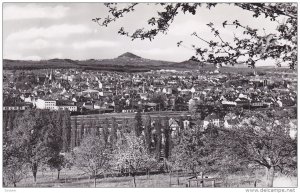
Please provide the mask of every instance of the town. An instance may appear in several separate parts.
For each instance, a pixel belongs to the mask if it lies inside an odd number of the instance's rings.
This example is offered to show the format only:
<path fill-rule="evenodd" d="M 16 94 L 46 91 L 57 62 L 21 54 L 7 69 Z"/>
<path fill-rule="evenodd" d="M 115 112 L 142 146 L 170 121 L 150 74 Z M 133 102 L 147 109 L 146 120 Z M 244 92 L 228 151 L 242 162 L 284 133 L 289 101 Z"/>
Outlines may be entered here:
<path fill-rule="evenodd" d="M 218 69 L 210 72 L 200 73 L 189 71 L 161 70 L 138 73 L 104 72 L 86 71 L 59 69 L 47 69 L 43 70 L 27 71 L 4 70 L 3 79 L 3 111 L 24 110 L 28 108 L 56 110 L 61 109 L 68 109 L 74 115 L 135 112 L 139 108 L 144 112 L 183 111 L 198 112 L 199 105 L 204 104 L 208 106 L 221 106 L 225 108 L 242 107 L 248 109 L 282 107 L 292 107 L 296 105 L 296 96 L 297 77 L 295 73 L 287 74 L 272 74 L 268 72 L 261 75 L 250 73 L 243 75 L 236 73 L 219 73 Z"/>
<path fill-rule="evenodd" d="M 219 126 L 232 127 L 238 123 L 238 117 L 242 109 L 253 110 L 261 110 L 272 109 L 288 111 L 294 124 L 296 119 L 297 77 L 293 72 L 288 73 L 258 72 L 253 70 L 243 74 L 232 72 L 220 73 L 219 68 L 204 72 L 192 71 L 160 70 L 136 73 L 128 73 L 105 71 L 84 71 L 76 69 L 46 69 L 29 71 L 17 70 L 5 70 L 3 85 L 3 112 L 8 115 L 10 111 L 23 111 L 27 109 L 46 109 L 51 111 L 66 110 L 70 112 L 72 120 L 76 119 L 78 125 L 82 124 L 80 120 L 85 118 L 85 123 L 90 119 L 102 119 L 102 124 L 107 118 L 116 117 L 120 125 L 125 118 L 133 118 L 138 110 L 153 117 L 170 117 L 169 123 L 175 131 L 179 126 L 178 122 L 180 117 L 186 120 L 188 125 L 200 125 L 205 128 L 210 123 Z M 101 127 L 100 122 L 97 127 Z"/>

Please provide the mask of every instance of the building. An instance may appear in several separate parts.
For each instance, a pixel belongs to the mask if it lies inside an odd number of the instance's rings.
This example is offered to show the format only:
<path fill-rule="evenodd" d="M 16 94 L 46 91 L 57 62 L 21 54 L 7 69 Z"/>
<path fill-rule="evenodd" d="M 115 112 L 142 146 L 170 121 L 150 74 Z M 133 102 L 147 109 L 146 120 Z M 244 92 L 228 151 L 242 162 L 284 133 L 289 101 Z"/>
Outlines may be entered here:
<path fill-rule="evenodd" d="M 55 108 L 53 109 L 58 110 L 68 110 L 72 112 L 76 112 L 77 110 L 77 106 L 73 105 L 74 106 L 55 106 Z"/>
<path fill-rule="evenodd" d="M 75 102 L 66 100 L 59 100 L 58 99 L 57 104 L 55 108 L 55 110 L 68 110 L 72 112 L 76 112 L 78 109 L 76 105 L 75 106 Z"/>
<path fill-rule="evenodd" d="M 55 100 L 47 99 L 48 100 L 44 99 L 46 100 L 42 99 L 37 99 L 37 101 L 35 103 L 37 109 L 50 109 L 50 110 L 54 109 L 52 110 L 56 109 L 56 102 Z"/>
<path fill-rule="evenodd" d="M 220 120 L 218 116 L 214 113 L 213 113 L 209 115 L 204 119 L 203 123 L 203 127 L 206 128 L 208 128 L 206 127 L 210 124 L 214 124 L 212 125 L 219 127 L 220 125 Z"/>
<path fill-rule="evenodd" d="M 5 104 L 3 107 L 3 111 L 23 111 L 27 109 L 31 108 L 32 104 L 24 103 L 18 103 L 20 104 L 10 105 L 6 106 Z"/>

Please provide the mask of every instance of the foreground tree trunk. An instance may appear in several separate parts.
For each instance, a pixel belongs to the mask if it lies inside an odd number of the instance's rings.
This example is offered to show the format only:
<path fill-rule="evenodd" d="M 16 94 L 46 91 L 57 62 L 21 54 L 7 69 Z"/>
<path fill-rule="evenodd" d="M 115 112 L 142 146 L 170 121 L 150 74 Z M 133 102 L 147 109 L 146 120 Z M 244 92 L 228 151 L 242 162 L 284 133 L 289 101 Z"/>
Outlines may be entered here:
<path fill-rule="evenodd" d="M 35 184 L 36 182 L 37 168 L 38 167 L 36 163 L 34 163 L 32 167 L 32 172 L 33 174 Z"/>
<path fill-rule="evenodd" d="M 179 170 L 177 170 L 177 185 L 181 184 L 180 183 L 179 176 Z"/>
<path fill-rule="evenodd" d="M 136 181 L 134 173 L 133 175 L 133 184 L 135 188 L 136 186 Z"/>
<path fill-rule="evenodd" d="M 150 179 L 150 171 L 151 170 L 147 169 L 147 179 Z"/>
<path fill-rule="evenodd" d="M 58 170 L 57 180 L 58 179 L 59 181 L 60 177 L 60 170 Z"/>
<path fill-rule="evenodd" d="M 94 180 L 94 186 L 96 189 L 96 181 L 97 179 L 95 175 Z"/>
<path fill-rule="evenodd" d="M 172 184 L 171 183 L 172 171 L 170 169 L 169 174 L 169 186 L 170 188 Z"/>
<path fill-rule="evenodd" d="M 13 182 L 13 187 L 17 187 L 15 182 Z"/>
<path fill-rule="evenodd" d="M 275 175 L 274 166 L 270 166 L 272 167 L 266 169 L 266 179 L 267 187 L 273 187 L 274 175 Z"/>

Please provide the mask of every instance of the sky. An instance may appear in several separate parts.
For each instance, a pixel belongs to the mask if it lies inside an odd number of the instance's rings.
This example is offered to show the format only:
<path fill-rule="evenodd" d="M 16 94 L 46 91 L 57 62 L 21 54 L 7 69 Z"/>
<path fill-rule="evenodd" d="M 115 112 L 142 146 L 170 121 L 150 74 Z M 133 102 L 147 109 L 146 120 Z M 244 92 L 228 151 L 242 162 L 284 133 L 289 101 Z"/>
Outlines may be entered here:
<path fill-rule="evenodd" d="M 188 59 L 195 53 L 191 48 L 192 43 L 198 46 L 205 46 L 205 43 L 191 36 L 192 32 L 197 32 L 202 37 L 208 40 L 217 38 L 210 31 L 206 24 L 213 22 L 219 29 L 224 40 L 231 42 L 233 38 L 233 33 L 237 36 L 241 35 L 239 31 L 233 28 L 223 28 L 222 24 L 225 20 L 232 21 L 237 19 L 243 24 L 260 29 L 261 34 L 265 28 L 266 33 L 271 33 L 275 32 L 276 24 L 263 17 L 253 18 L 251 12 L 242 9 L 228 4 L 219 4 L 210 10 L 203 7 L 199 8 L 196 15 L 180 13 L 171 25 L 167 34 L 158 35 L 153 41 L 145 40 L 136 40 L 132 41 L 127 37 L 118 35 L 118 29 L 123 27 L 128 31 L 133 33 L 135 29 L 147 27 L 147 20 L 154 16 L 157 16 L 157 11 L 162 8 L 152 3 L 142 3 L 136 7 L 135 11 L 112 23 L 107 27 L 101 27 L 91 20 L 96 17 L 105 18 L 108 14 L 108 9 L 101 3 L 3 3 L 3 58 L 8 59 L 35 60 L 40 60 L 56 58 L 67 58 L 76 60 L 95 59 L 105 59 L 114 58 L 126 52 L 131 52 L 144 58 L 180 62 Z M 185 46 L 180 48 L 176 45 L 178 41 L 183 41 Z"/>

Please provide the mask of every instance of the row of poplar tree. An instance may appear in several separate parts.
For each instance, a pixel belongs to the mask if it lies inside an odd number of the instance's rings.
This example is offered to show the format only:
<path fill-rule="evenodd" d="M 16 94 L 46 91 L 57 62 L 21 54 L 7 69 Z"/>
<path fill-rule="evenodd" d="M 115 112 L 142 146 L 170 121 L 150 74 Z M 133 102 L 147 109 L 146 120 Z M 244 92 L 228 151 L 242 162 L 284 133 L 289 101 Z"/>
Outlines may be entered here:
<path fill-rule="evenodd" d="M 145 148 L 148 153 L 153 155 L 158 162 L 163 157 L 168 159 L 171 149 L 171 131 L 169 127 L 169 118 L 166 117 L 153 120 L 148 116 L 143 120 L 140 110 L 136 115 L 134 119 L 129 119 L 118 125 L 117 121 L 114 117 L 110 121 L 105 119 L 105 124 L 100 125 L 93 122 L 96 120 L 91 120 L 88 124 L 83 122 L 78 126 L 75 118 L 72 129 L 71 123 L 71 119 L 69 111 L 27 110 L 23 112 L 8 112 L 3 114 L 3 153 L 3 161 L 5 181 L 15 184 L 21 180 L 22 175 L 14 175 L 19 172 L 26 172 L 22 169 L 26 164 L 32 172 L 35 183 L 39 167 L 47 165 L 50 167 L 58 170 L 58 178 L 60 171 L 65 163 L 62 153 L 71 152 L 75 146 L 79 146 L 84 137 L 89 135 L 98 136 L 104 142 L 105 146 L 111 146 L 128 133 L 134 133 L 135 136 L 143 139 Z"/>
<path fill-rule="evenodd" d="M 74 143 L 71 138 L 71 147 L 79 146 L 81 141 L 85 135 L 91 135 L 98 136 L 106 143 L 115 144 L 117 140 L 121 138 L 124 133 L 128 133 L 132 132 L 138 137 L 142 136 L 146 148 L 149 153 L 153 153 L 158 160 L 163 157 L 164 158 L 168 158 L 170 154 L 171 146 L 171 130 L 169 126 L 169 117 L 160 117 L 153 119 L 148 115 L 143 119 L 140 111 L 138 111 L 134 119 L 124 119 L 120 125 L 114 116 L 110 119 L 100 120 L 96 118 L 87 120 L 81 118 L 78 125 L 76 117 L 72 120 L 73 126 L 72 135 L 75 136 L 71 137 L 76 139 Z M 183 130 L 183 118 L 180 118 L 179 121 L 180 130 Z"/>

